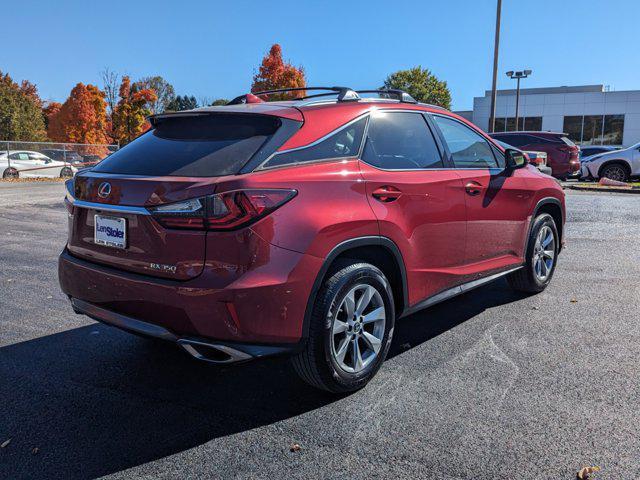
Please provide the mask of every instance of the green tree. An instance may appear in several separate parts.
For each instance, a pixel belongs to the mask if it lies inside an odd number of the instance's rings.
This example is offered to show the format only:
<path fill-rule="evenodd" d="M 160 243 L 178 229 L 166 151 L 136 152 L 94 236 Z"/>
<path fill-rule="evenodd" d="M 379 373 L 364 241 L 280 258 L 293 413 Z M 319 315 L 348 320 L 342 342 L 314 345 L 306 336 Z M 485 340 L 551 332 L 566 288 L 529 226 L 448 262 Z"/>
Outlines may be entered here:
<path fill-rule="evenodd" d="M 154 76 L 152 77 L 144 77 L 137 82 L 136 83 L 141 86 L 142 89 L 146 89 L 153 90 L 158 98 L 154 101 L 149 103 L 147 107 L 152 114 L 156 114 L 164 112 L 169 104 L 175 97 L 174 87 L 161 76 Z"/>
<path fill-rule="evenodd" d="M 220 98 L 213 101 L 210 105 L 211 106 L 222 106 L 226 105 L 229 101 L 230 100 Z"/>
<path fill-rule="evenodd" d="M 410 69 L 397 71 L 388 76 L 384 82 L 384 88 L 397 89 L 404 90 L 419 102 L 427 103 L 441 106 L 450 110 L 451 102 L 451 95 L 446 82 L 440 80 L 436 77 L 427 69 L 418 66 Z"/>
<path fill-rule="evenodd" d="M 20 86 L 7 74 L 3 74 L 0 70 L 0 140 L 19 141 L 41 141 L 46 139 L 44 116 L 42 110 L 43 103 L 37 94 L 36 86 L 24 80 Z"/>
<path fill-rule="evenodd" d="M 195 97 L 186 95 L 182 96 L 178 95 L 169 102 L 166 108 L 167 111 L 180 111 L 189 110 L 193 109 L 198 108 L 198 103 Z"/>

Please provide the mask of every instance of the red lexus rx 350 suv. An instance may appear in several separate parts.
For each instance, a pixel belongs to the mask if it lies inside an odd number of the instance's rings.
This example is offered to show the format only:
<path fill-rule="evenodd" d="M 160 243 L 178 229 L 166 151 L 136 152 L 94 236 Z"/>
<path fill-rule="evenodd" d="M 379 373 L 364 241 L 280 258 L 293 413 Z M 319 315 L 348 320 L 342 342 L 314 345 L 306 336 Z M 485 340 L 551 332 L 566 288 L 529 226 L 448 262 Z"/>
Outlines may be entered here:
<path fill-rule="evenodd" d="M 59 281 L 75 312 L 134 333 L 173 341 L 197 359 L 226 364 L 274 354 L 289 354 L 299 375 L 313 386 L 335 392 L 353 391 L 365 385 L 381 367 L 390 346 L 397 319 L 505 275 L 514 289 L 539 293 L 550 283 L 563 241 L 564 195 L 557 183 L 527 164 L 521 152 L 502 148 L 475 126 L 442 108 L 421 104 L 402 91 L 358 92 L 345 88 L 305 89 L 303 98 L 287 101 L 264 101 L 271 92 L 238 97 L 228 105 L 151 116 L 151 130 L 67 183 L 68 242 L 59 259 Z"/>

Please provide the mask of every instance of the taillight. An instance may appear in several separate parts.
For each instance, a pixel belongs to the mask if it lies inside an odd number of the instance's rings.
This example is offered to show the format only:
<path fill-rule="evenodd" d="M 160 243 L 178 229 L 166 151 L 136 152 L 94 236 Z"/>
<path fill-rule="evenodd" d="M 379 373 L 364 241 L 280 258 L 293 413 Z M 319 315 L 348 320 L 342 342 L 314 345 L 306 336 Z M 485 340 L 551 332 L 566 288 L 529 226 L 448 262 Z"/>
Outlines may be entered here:
<path fill-rule="evenodd" d="M 64 202 L 65 206 L 67 209 L 69 214 L 72 215 L 74 214 L 74 208 L 73 204 L 74 198 L 74 191 L 75 187 L 74 183 L 74 178 L 65 181 L 65 190 L 66 192 Z"/>
<path fill-rule="evenodd" d="M 159 223 L 168 228 L 187 229 L 224 230 L 232 230 L 246 226 L 271 213 L 295 196 L 297 192 L 293 190 L 275 189 L 263 190 L 237 190 L 155 207 L 148 208 L 153 216 Z"/>

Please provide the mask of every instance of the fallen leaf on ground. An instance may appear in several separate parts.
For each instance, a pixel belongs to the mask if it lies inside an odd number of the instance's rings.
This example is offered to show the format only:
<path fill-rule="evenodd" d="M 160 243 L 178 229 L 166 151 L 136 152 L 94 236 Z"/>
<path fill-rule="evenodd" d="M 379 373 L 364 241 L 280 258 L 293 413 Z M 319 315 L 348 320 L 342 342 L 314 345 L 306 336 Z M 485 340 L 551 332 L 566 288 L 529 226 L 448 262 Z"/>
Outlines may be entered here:
<path fill-rule="evenodd" d="M 39 448 L 38 447 L 34 447 L 32 450 L 32 454 L 34 455 L 38 454 L 39 450 Z"/>
<path fill-rule="evenodd" d="M 533 310 L 539 310 L 540 307 L 536 306 L 532 307 Z"/>
<path fill-rule="evenodd" d="M 572 303 L 577 303 L 577 299 L 575 298 L 573 298 L 569 301 Z"/>
<path fill-rule="evenodd" d="M 594 473 L 600 471 L 600 467 L 598 466 L 594 466 L 592 467 L 584 467 L 578 471 L 576 477 L 580 480 L 588 480 L 591 473 Z"/>
<path fill-rule="evenodd" d="M 292 446 L 290 448 L 290 452 L 296 452 L 301 450 L 301 449 L 300 445 L 296 443 L 297 444 L 292 444 Z"/>
<path fill-rule="evenodd" d="M 8 446 L 11 441 L 11 439 L 7 439 L 7 440 L 3 442 L 0 446 L 0 448 L 4 448 Z"/>

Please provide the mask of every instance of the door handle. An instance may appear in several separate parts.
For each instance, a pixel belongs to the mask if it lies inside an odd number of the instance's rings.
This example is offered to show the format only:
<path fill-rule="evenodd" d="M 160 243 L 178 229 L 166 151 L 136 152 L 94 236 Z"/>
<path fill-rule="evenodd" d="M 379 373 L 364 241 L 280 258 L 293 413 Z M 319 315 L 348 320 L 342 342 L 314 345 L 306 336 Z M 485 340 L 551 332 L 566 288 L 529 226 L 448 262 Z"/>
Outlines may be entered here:
<path fill-rule="evenodd" d="M 380 187 L 372 192 L 372 196 L 376 199 L 384 203 L 388 203 L 396 200 L 403 194 L 397 187 L 385 185 Z"/>
<path fill-rule="evenodd" d="M 476 196 L 480 194 L 483 188 L 481 184 L 475 181 L 470 181 L 472 182 L 468 182 L 465 186 L 465 189 L 466 193 L 472 196 Z"/>

